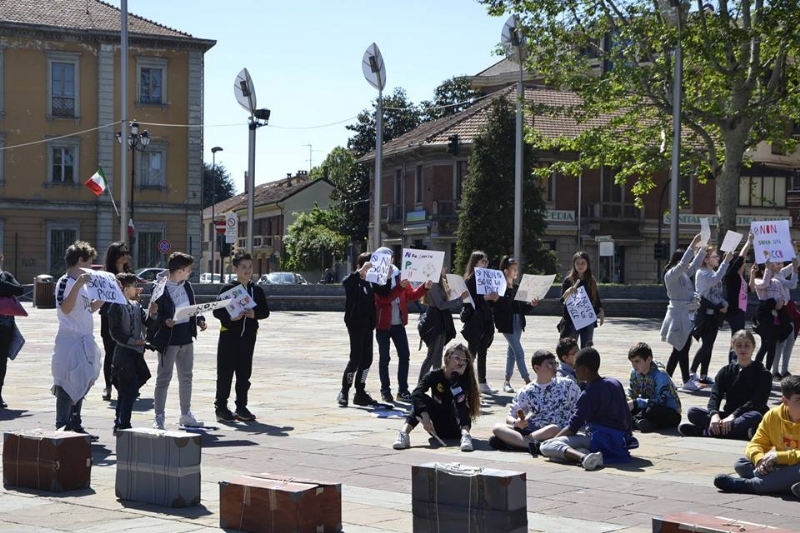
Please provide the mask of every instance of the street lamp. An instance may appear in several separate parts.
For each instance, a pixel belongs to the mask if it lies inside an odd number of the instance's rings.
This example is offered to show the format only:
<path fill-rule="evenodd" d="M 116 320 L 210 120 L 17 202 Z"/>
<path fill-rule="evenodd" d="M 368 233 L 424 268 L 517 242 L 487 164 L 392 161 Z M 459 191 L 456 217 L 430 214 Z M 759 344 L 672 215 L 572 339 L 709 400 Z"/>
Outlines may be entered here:
<path fill-rule="evenodd" d="M 130 205 L 130 216 L 127 230 L 129 241 L 131 248 L 135 243 L 134 208 L 135 176 L 135 151 L 144 152 L 150 144 L 151 138 L 147 130 L 139 133 L 139 124 L 135 120 L 130 123 L 127 139 L 128 148 L 132 151 L 131 166 Z M 123 141 L 122 132 L 117 132 L 115 136 L 121 145 Z"/>
<path fill-rule="evenodd" d="M 212 266 L 211 271 L 212 275 L 211 278 L 213 283 L 213 274 L 215 270 L 216 263 L 215 258 L 215 242 L 217 239 L 218 235 L 216 231 L 215 206 L 216 202 L 216 185 L 217 169 L 215 159 L 216 153 L 224 149 L 218 146 L 211 149 L 212 153 L 212 218 L 211 225 L 212 229 L 211 248 L 211 254 Z"/>
<path fill-rule="evenodd" d="M 376 114 L 376 144 L 375 175 L 373 213 L 373 224 L 372 251 L 381 246 L 381 224 L 380 220 L 382 195 L 382 160 L 383 128 L 383 111 L 382 92 L 385 87 L 386 79 L 386 71 L 384 61 L 377 44 L 373 43 L 367 48 L 362 59 L 362 72 L 367 82 L 378 91 L 378 96 Z"/>

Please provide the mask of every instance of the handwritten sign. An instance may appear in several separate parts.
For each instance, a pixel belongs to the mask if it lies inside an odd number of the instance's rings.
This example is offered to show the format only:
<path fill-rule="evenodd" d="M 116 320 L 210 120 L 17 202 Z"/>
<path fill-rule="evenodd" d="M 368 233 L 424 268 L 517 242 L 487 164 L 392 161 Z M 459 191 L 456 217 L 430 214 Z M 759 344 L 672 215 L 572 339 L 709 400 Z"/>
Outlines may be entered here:
<path fill-rule="evenodd" d="M 474 276 L 476 281 L 477 293 L 483 295 L 496 293 L 500 296 L 504 296 L 507 285 L 504 273 L 499 270 L 490 269 L 478 267 L 474 269 Z"/>
<path fill-rule="evenodd" d="M 544 298 L 549 290 L 555 278 L 555 274 L 551 275 L 537 275 L 523 274 L 523 276 L 514 299 L 517 301 L 529 302 L 535 299 L 539 300 Z"/>
<path fill-rule="evenodd" d="M 403 249 L 401 267 L 401 278 L 415 282 L 424 282 L 429 280 L 435 283 L 439 283 L 445 252 L 441 251 L 411 249 Z"/>
<path fill-rule="evenodd" d="M 711 237 L 710 224 L 709 218 L 705 217 L 700 219 L 701 232 L 701 240 L 700 245 L 703 246 L 707 245 Z"/>
<path fill-rule="evenodd" d="M 790 233 L 788 220 L 779 220 L 777 221 L 764 221 L 752 222 L 750 230 L 754 237 L 753 245 L 755 254 L 755 259 L 758 264 L 762 264 L 767 261 L 774 262 L 780 262 L 789 261 L 795 257 L 795 252 Z"/>
<path fill-rule="evenodd" d="M 383 286 L 386 282 L 390 272 L 392 261 L 392 254 L 376 253 L 372 253 L 370 260 L 371 266 L 366 275 L 365 280 Z"/>
<path fill-rule="evenodd" d="M 223 301 L 227 301 L 227 308 L 231 318 L 236 318 L 247 310 L 254 308 L 256 304 L 244 285 L 238 283 L 238 285 L 218 295 L 218 300 Z"/>
<path fill-rule="evenodd" d="M 466 290 L 468 293 L 468 288 L 462 276 L 454 274 L 446 274 L 446 278 L 450 289 L 448 299 L 452 300 L 461 296 Z M 473 301 L 471 297 L 466 298 L 463 303 L 468 303 L 474 307 Z"/>
<path fill-rule="evenodd" d="M 226 301 L 219 300 L 213 302 L 180 307 L 176 309 L 173 318 L 175 322 L 186 319 L 212 311 L 219 307 L 223 307 L 229 303 Z"/>
<path fill-rule="evenodd" d="M 91 278 L 85 286 L 88 289 L 91 299 L 114 303 L 127 304 L 128 301 L 124 295 L 115 275 L 111 273 L 103 271 L 97 271 L 89 269 L 82 269 L 84 272 L 89 274 Z"/>
<path fill-rule="evenodd" d="M 166 287 L 168 276 L 164 276 L 157 278 L 153 285 L 150 302 L 154 303 L 162 296 Z"/>
<path fill-rule="evenodd" d="M 744 234 L 729 230 L 725 235 L 725 237 L 719 249 L 724 252 L 731 252 L 735 251 L 742 239 Z"/>
<path fill-rule="evenodd" d="M 566 306 L 576 331 L 593 324 L 597 321 L 597 317 L 590 299 L 585 289 L 582 285 L 571 297 L 566 300 Z"/>

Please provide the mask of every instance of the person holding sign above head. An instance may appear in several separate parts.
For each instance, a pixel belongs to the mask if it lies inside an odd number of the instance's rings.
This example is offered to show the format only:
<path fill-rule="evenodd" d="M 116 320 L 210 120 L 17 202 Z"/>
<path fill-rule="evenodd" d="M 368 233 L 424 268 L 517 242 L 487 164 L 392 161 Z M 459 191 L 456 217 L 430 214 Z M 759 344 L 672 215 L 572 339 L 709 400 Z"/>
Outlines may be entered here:
<path fill-rule="evenodd" d="M 110 401 L 112 392 L 111 373 L 112 362 L 114 357 L 115 349 L 117 345 L 111 336 L 107 316 L 111 303 L 106 301 L 100 309 L 101 325 L 101 338 L 103 343 L 104 353 L 103 371 L 105 383 L 102 398 L 105 401 Z M 115 275 L 122 273 L 132 273 L 133 271 L 130 264 L 131 254 L 126 244 L 121 241 L 110 243 L 105 255 L 104 268 L 105 271 Z"/>
<path fill-rule="evenodd" d="M 91 274 L 87 272 L 96 256 L 96 251 L 90 244 L 82 241 L 77 241 L 68 247 L 65 254 L 66 272 L 56 283 L 55 294 L 58 320 L 59 324 L 52 357 L 51 368 L 54 381 L 52 391 L 56 399 L 56 428 L 82 433 L 86 433 L 82 426 L 81 413 L 82 401 L 100 374 L 102 354 L 94 338 L 94 322 L 92 314 L 102 307 L 103 301 L 92 299 L 87 286 L 91 280 Z M 92 440 L 98 439 L 92 435 Z"/>
<path fill-rule="evenodd" d="M 486 253 L 477 249 L 471 253 L 466 267 L 464 279 L 475 307 L 466 305 L 462 311 L 461 319 L 465 324 L 461 332 L 468 343 L 470 353 L 477 357 L 479 391 L 486 394 L 498 393 L 498 390 L 490 386 L 486 380 L 486 362 L 487 352 L 493 341 L 495 327 L 492 307 L 499 298 L 498 292 L 479 293 L 475 274 L 476 268 L 487 269 L 488 265 L 488 257 Z"/>
<path fill-rule="evenodd" d="M 247 408 L 254 350 L 259 325 L 258 321 L 269 317 L 270 312 L 263 289 L 252 281 L 253 267 L 252 257 L 245 249 L 238 249 L 232 259 L 233 270 L 237 277 L 236 281 L 225 284 L 220 290 L 218 299 L 232 299 L 232 303 L 227 307 L 219 307 L 213 311 L 213 315 L 221 322 L 217 353 L 217 370 L 215 412 L 217 422 L 230 422 L 236 419 L 250 421 L 256 418 Z M 232 413 L 227 406 L 234 374 L 236 378 L 236 413 Z"/>
<path fill-rule="evenodd" d="M 156 326 L 148 332 L 148 337 L 159 353 L 159 360 L 154 395 L 155 420 L 153 425 L 154 429 L 165 429 L 165 408 L 168 389 L 172 378 L 173 368 L 177 368 L 179 385 L 179 399 L 181 414 L 179 421 L 180 425 L 186 427 L 202 427 L 204 423 L 196 419 L 191 410 L 192 383 L 194 355 L 193 340 L 197 335 L 198 328 L 203 332 L 206 328 L 205 317 L 196 315 L 188 318 L 174 319 L 176 309 L 195 304 L 194 291 L 188 279 L 191 274 L 194 261 L 193 256 L 180 252 L 173 252 L 168 259 L 168 277 L 164 291 L 156 300 L 157 310 Z"/>
<path fill-rule="evenodd" d="M 798 322 L 800 322 L 800 311 L 794 301 L 790 298 L 786 308 L 786 313 L 791 331 L 784 340 L 778 342 L 775 352 L 772 369 L 773 379 L 781 379 L 790 375 L 788 371 L 789 362 L 798 332 Z M 780 271 L 778 278 L 787 290 L 796 289 L 798 280 L 798 264 L 800 264 L 796 256 L 790 263 Z"/>
<path fill-rule="evenodd" d="M 735 256 L 723 279 L 726 293 L 726 300 L 730 303 L 725 318 L 731 328 L 731 335 L 740 330 L 745 328 L 748 292 L 752 292 L 749 283 L 744 279 L 745 262 L 753 240 L 753 234 L 750 233 L 747 240 L 741 250 Z M 731 350 L 729 354 L 729 362 L 735 361 L 735 353 Z M 726 235 L 726 242 L 729 235 L 734 232 L 729 231 Z"/>
<path fill-rule="evenodd" d="M 760 301 L 756 316 L 757 325 L 755 330 L 761 337 L 761 346 L 756 355 L 756 361 L 761 363 L 766 355 L 766 368 L 771 370 L 778 341 L 783 341 L 792 333 L 792 329 L 786 307 L 791 298 L 789 291 L 780 280 L 780 271 L 783 267 L 782 263 L 768 261 L 762 265 L 754 264 L 751 273 L 756 293 Z"/>
<path fill-rule="evenodd" d="M 574 337 L 579 339 L 581 348 L 592 346 L 594 330 L 598 324 L 602 326 L 604 322 L 604 311 L 601 303 L 597 284 L 592 274 L 589 255 L 584 251 L 579 251 L 573 257 L 572 268 L 569 274 L 562 283 L 562 295 L 561 300 L 564 305 L 563 315 L 558 327 L 561 337 Z M 596 315 L 596 320 L 592 320 L 586 325 L 575 326 L 574 316 L 591 319 L 592 314 Z"/>

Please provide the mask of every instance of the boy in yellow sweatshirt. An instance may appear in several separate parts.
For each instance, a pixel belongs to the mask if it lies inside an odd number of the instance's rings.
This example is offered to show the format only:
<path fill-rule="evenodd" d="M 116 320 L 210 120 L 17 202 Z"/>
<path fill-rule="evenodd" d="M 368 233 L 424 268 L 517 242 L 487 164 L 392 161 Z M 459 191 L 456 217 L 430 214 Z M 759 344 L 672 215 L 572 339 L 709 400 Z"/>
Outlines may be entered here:
<path fill-rule="evenodd" d="M 781 382 L 782 403 L 765 414 L 755 434 L 747 445 L 745 451 L 746 456 L 738 460 L 734 467 L 740 477 L 723 474 L 717 476 L 714 481 L 714 485 L 721 490 L 729 492 L 759 494 L 791 492 L 800 499 L 800 376 L 787 376 Z"/>

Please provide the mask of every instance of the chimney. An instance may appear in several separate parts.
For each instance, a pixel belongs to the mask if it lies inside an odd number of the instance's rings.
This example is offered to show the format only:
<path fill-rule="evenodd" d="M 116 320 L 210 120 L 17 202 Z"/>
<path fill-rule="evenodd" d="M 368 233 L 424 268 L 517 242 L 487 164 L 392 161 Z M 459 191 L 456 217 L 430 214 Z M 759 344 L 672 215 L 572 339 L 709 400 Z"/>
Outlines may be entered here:
<path fill-rule="evenodd" d="M 247 194 L 249 193 L 248 186 L 249 182 L 248 177 L 248 171 L 244 171 L 244 193 Z"/>

